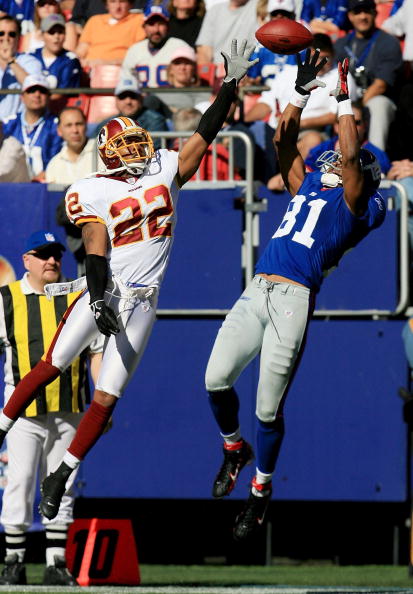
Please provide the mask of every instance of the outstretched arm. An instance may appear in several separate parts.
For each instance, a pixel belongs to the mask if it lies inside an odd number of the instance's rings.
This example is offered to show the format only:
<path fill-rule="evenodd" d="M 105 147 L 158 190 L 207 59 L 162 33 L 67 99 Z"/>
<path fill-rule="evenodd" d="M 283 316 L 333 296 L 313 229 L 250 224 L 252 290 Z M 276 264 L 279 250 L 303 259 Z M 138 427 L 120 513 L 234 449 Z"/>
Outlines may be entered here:
<path fill-rule="evenodd" d="M 220 90 L 215 100 L 203 115 L 196 131 L 179 153 L 178 172 L 178 182 L 180 186 L 187 182 L 196 172 L 207 149 L 221 129 L 232 103 L 235 99 L 237 85 L 251 66 L 257 63 L 258 59 L 250 62 L 249 58 L 255 47 L 247 47 L 247 41 L 243 40 L 238 51 L 237 40 L 233 40 L 231 47 L 231 57 L 222 52 L 225 64 L 226 75 Z"/>
<path fill-rule="evenodd" d="M 344 198 L 348 206 L 353 213 L 359 216 L 363 214 L 367 208 L 368 196 L 363 196 L 363 191 L 364 179 L 360 161 L 360 144 L 352 108 L 348 93 L 347 78 L 349 63 L 348 58 L 345 58 L 342 63 L 338 63 L 339 76 L 336 88 L 330 94 L 336 97 L 338 104 L 339 130 L 339 142 L 342 159 L 342 177 L 344 192 Z"/>
<path fill-rule="evenodd" d="M 317 75 L 328 59 L 323 57 L 318 63 L 319 53 L 318 49 L 311 55 L 312 50 L 308 49 L 303 63 L 298 53 L 296 57 L 298 69 L 294 92 L 278 123 L 274 139 L 274 143 L 277 153 L 280 166 L 280 171 L 286 188 L 292 196 L 296 194 L 304 179 L 305 171 L 304 162 L 297 147 L 298 136 L 302 111 L 306 105 L 312 90 L 318 87 L 324 87 L 325 83 L 317 79 Z"/>

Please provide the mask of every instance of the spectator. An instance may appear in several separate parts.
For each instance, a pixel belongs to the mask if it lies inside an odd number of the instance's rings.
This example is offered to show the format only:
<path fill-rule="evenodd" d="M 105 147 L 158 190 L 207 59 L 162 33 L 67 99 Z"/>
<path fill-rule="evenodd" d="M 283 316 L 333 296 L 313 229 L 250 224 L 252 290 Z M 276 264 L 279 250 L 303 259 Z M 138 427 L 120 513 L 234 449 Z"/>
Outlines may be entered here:
<path fill-rule="evenodd" d="M 24 111 L 9 117 L 4 123 L 4 133 L 15 137 L 23 146 L 26 156 L 26 161 L 32 181 L 45 182 L 45 169 L 50 160 L 60 149 L 63 141 L 57 133 L 57 118 L 48 112 L 49 90 L 47 79 L 41 75 L 29 75 L 24 81 L 22 91 L 22 99 L 24 106 Z"/>
<path fill-rule="evenodd" d="M 401 6 L 396 13 L 391 16 L 383 22 L 381 28 L 389 33 L 398 37 L 404 37 L 403 56 L 403 60 L 411 66 L 413 62 L 413 0 L 404 0 Z M 413 74 L 411 70 L 409 74 Z"/>
<path fill-rule="evenodd" d="M 205 12 L 205 5 L 204 0 L 170 0 L 168 4 L 168 10 L 170 14 L 169 29 L 169 33 L 171 37 L 175 37 L 183 40 L 191 46 L 195 48 L 195 42 L 200 31 Z"/>
<path fill-rule="evenodd" d="M 66 30 L 67 34 L 65 48 L 71 51 L 75 51 L 84 26 L 89 19 L 93 16 L 107 13 L 107 8 L 102 0 L 75 0 L 70 19 L 67 23 Z M 142 11 L 145 2 L 142 0 L 134 0 L 133 5 L 133 12 L 138 12 Z"/>
<path fill-rule="evenodd" d="M 34 5 L 33 0 L 0 0 L 0 16 L 4 16 L 6 15 L 14 17 L 19 21 L 23 35 L 32 28 L 34 15 Z"/>
<path fill-rule="evenodd" d="M 35 0 L 34 18 L 32 26 L 28 32 L 23 36 L 22 41 L 21 48 L 25 51 L 32 53 L 38 48 L 44 46 L 44 41 L 40 25 L 43 19 L 52 14 L 61 14 L 60 3 L 58 0 Z"/>
<path fill-rule="evenodd" d="M 196 55 L 194 49 L 186 45 L 179 48 L 172 53 L 170 62 L 167 68 L 167 79 L 170 86 L 176 89 L 181 88 L 182 92 L 161 93 L 157 96 L 174 112 L 179 109 L 195 107 L 199 104 L 210 100 L 211 94 L 209 91 L 202 91 L 200 86 L 201 84 L 197 71 Z M 199 92 L 185 92 L 187 87 L 200 87 Z"/>
<path fill-rule="evenodd" d="M 403 159 L 391 162 L 391 167 L 387 175 L 388 179 L 397 181 L 403 186 L 406 192 L 409 203 L 408 232 L 409 232 L 411 256 L 413 255 L 413 217 L 411 213 L 413 212 L 413 160 L 407 159 Z"/>
<path fill-rule="evenodd" d="M 227 2 L 221 2 L 208 9 L 202 24 L 200 32 L 196 41 L 198 62 L 199 64 L 206 63 L 213 63 L 217 65 L 223 63 L 221 51 L 228 53 L 230 52 L 231 39 L 236 37 L 247 40 L 250 44 L 256 44 L 255 32 L 258 27 L 257 14 L 256 10 L 257 0 L 230 0 Z"/>
<path fill-rule="evenodd" d="M 8 15 L 0 17 L 0 67 L 1 89 L 20 89 L 23 82 L 28 74 L 40 74 L 41 70 L 41 65 L 35 57 L 24 53 L 17 53 L 20 37 L 20 24 L 15 18 Z M 0 121 L 11 114 L 18 112 L 21 107 L 21 97 L 17 94 L 0 95 Z"/>
<path fill-rule="evenodd" d="M 115 90 L 116 104 L 118 110 L 118 114 L 114 115 L 98 124 L 95 130 L 95 135 L 97 135 L 102 127 L 113 117 L 121 116 L 130 117 L 138 122 L 140 126 L 151 132 L 158 131 L 168 131 L 167 119 L 157 111 L 147 107 L 138 82 L 135 78 L 130 78 L 119 82 Z M 155 149 L 159 149 L 161 145 L 160 139 L 153 139 Z"/>
<path fill-rule="evenodd" d="M 81 419 L 89 393 L 86 362 L 89 354 L 94 380 L 97 376 L 103 345 L 102 338 L 94 341 L 89 349 L 85 349 L 65 372 L 65 380 L 56 381 L 48 388 L 39 392 L 36 399 L 26 410 L 7 437 L 8 455 L 8 480 L 3 496 L 1 522 L 5 529 L 6 552 L 5 565 L 0 580 L 0 585 L 27 584 L 24 560 L 26 549 L 26 534 L 32 523 L 37 471 L 41 476 L 46 476 L 63 454 L 71 440 Z M 61 281 L 61 259 L 64 246 L 51 231 L 38 231 L 29 237 L 23 259 L 26 272 L 22 279 L 0 289 L 0 301 L 1 339 L 5 347 L 6 354 L 4 367 L 5 387 L 4 397 L 6 402 L 20 378 L 39 361 L 44 349 L 66 310 L 78 294 L 56 296 L 49 302 L 44 293 L 45 284 Z M 68 528 L 73 520 L 74 493 L 72 477 L 58 515 L 53 521 L 43 521 L 46 531 L 46 567 L 42 584 L 53 585 L 76 585 L 75 581 L 66 568 L 65 549 Z"/>
<path fill-rule="evenodd" d="M 313 33 L 321 33 L 329 35 L 336 38 L 340 35 L 341 31 L 349 29 L 349 24 L 347 16 L 348 0 L 304 0 L 301 13 L 301 20 L 307 23 Z"/>
<path fill-rule="evenodd" d="M 376 157 L 380 165 L 382 173 L 385 177 L 391 166 L 389 158 L 385 152 L 368 141 L 367 136 L 368 127 L 366 115 L 366 108 L 363 107 L 360 101 L 352 102 L 352 108 L 359 137 L 360 142 L 360 146 L 372 152 Z M 334 136 L 311 149 L 305 161 L 306 168 L 311 171 L 317 170 L 316 162 L 319 156 L 325 151 L 329 150 L 336 151 L 340 150 L 338 134 L 338 119 L 334 124 Z"/>
<path fill-rule="evenodd" d="M 301 155 L 305 159 L 309 150 L 326 138 L 326 127 L 333 125 L 336 119 L 337 103 L 334 98 L 329 95 L 329 90 L 335 85 L 337 78 L 337 70 L 332 68 L 333 56 L 333 46 L 329 36 L 322 34 L 315 34 L 312 44 L 312 53 L 316 48 L 320 48 L 320 57 L 325 57 L 329 60 L 320 71 L 318 77 L 327 86 L 323 88 L 319 87 L 312 92 L 308 102 L 303 111 L 303 116 L 300 123 L 300 132 L 298 144 Z M 291 86 L 293 86 L 297 73 L 297 66 L 286 65 L 280 74 L 270 83 L 270 90 L 263 92 L 257 102 L 245 116 L 245 122 L 252 122 L 258 120 L 263 120 L 269 116 L 268 123 L 274 130 L 277 126 L 277 119 L 289 103 Z"/>
<path fill-rule="evenodd" d="M 39 61 L 42 65 L 42 73 L 47 79 L 51 89 L 58 88 L 72 88 L 80 86 L 80 81 L 81 69 L 80 62 L 74 54 L 63 49 L 65 37 L 65 21 L 63 16 L 59 14 L 52 14 L 41 20 L 41 29 L 44 42 L 44 47 L 36 49 L 33 54 Z"/>
<path fill-rule="evenodd" d="M 63 184 L 68 186 L 78 180 L 91 174 L 96 167 L 94 163 L 95 139 L 88 140 L 86 133 L 86 119 L 84 114 L 80 108 L 76 107 L 65 107 L 59 115 L 58 120 L 57 132 L 64 142 L 62 149 L 50 160 L 45 173 L 47 183 L 54 183 Z"/>
<path fill-rule="evenodd" d="M 396 106 L 394 102 L 396 78 L 402 67 L 402 59 L 399 41 L 391 35 L 375 27 L 376 8 L 374 0 L 349 0 L 349 7 L 348 16 L 354 30 L 336 41 L 335 46 L 336 58 L 341 61 L 348 55 L 350 59 L 350 71 L 354 76 L 359 96 L 370 112 L 369 141 L 384 151 L 386 147 L 390 124 L 395 116 Z"/>
<path fill-rule="evenodd" d="M 167 85 L 166 69 L 172 52 L 186 44 L 182 40 L 169 35 L 169 12 L 161 5 L 151 5 L 145 10 L 144 17 L 144 27 L 146 39 L 130 47 L 126 55 L 122 65 L 121 79 L 130 79 L 131 76 L 136 76 L 142 86 L 158 87 Z"/>
<path fill-rule="evenodd" d="M 145 35 L 142 26 L 143 18 L 141 14 L 134 14 L 130 12 L 132 5 L 132 0 L 106 0 L 107 14 L 99 14 L 91 17 L 87 22 L 82 32 L 75 51 L 81 60 L 83 66 L 103 63 L 120 64 L 124 58 L 126 52 L 131 45 L 143 39 Z"/>
<path fill-rule="evenodd" d="M 280 73 L 286 64 L 295 65 L 296 61 L 295 55 L 277 54 L 259 44 L 258 49 L 252 54 L 252 58 L 259 58 L 259 62 L 248 71 L 248 84 L 262 84 L 266 85 Z M 268 0 L 266 15 L 272 20 L 284 18 L 295 20 L 295 11 L 294 0 Z M 258 9 L 257 5 L 257 16 L 259 19 Z"/>
<path fill-rule="evenodd" d="M 12 183 L 13 182 L 21 182 L 19 183 L 29 182 L 30 180 L 27 168 L 25 153 L 20 142 L 13 137 L 12 136 L 5 138 L 3 132 L 3 125 L 0 121 L 0 182 Z"/>
<path fill-rule="evenodd" d="M 214 159 L 213 150 L 209 147 L 201 162 L 197 173 L 193 175 L 192 180 L 213 180 L 228 181 L 230 175 L 229 162 L 229 154 L 227 148 L 222 144 L 217 142 L 215 146 L 216 153 L 215 162 L 216 170 L 214 176 L 214 168 L 213 163 Z M 174 130 L 179 131 L 195 132 L 202 116 L 201 112 L 194 108 L 184 108 L 179 110 L 174 114 L 173 118 Z M 174 145 L 174 150 L 180 150 L 187 139 L 183 138 L 180 143 L 177 138 Z M 241 179 L 236 171 L 234 171 L 234 179 Z"/>

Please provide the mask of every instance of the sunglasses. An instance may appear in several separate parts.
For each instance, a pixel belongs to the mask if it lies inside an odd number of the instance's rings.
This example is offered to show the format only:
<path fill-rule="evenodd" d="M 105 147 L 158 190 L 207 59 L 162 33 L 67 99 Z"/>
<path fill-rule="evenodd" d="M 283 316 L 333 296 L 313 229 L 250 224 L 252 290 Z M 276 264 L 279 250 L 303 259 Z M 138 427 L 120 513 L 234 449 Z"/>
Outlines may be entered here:
<path fill-rule="evenodd" d="M 359 7 L 352 10 L 350 11 L 354 14 L 357 15 L 363 13 L 373 14 L 375 11 L 374 9 L 370 8 Z"/>
<path fill-rule="evenodd" d="M 0 37 L 6 36 L 6 35 L 11 38 L 16 38 L 18 34 L 16 31 L 0 31 Z"/>
<path fill-rule="evenodd" d="M 38 0 L 36 3 L 37 6 L 42 7 L 46 5 L 57 5 L 57 1 L 55 0 Z"/>
<path fill-rule="evenodd" d="M 38 259 L 45 261 L 52 257 L 55 259 L 53 260 L 60 261 L 62 258 L 62 252 L 54 249 L 45 249 L 40 252 L 28 252 L 28 255 L 31 255 Z"/>
<path fill-rule="evenodd" d="M 34 86 L 29 88 L 25 91 L 24 92 L 28 94 L 32 94 L 38 91 L 42 94 L 48 95 L 49 93 L 49 91 L 43 87 L 39 86 Z"/>
<path fill-rule="evenodd" d="M 136 100 L 138 98 L 138 94 L 133 92 L 126 91 L 121 93 L 117 96 L 119 98 L 117 99 L 123 100 L 127 98 L 134 99 Z"/>

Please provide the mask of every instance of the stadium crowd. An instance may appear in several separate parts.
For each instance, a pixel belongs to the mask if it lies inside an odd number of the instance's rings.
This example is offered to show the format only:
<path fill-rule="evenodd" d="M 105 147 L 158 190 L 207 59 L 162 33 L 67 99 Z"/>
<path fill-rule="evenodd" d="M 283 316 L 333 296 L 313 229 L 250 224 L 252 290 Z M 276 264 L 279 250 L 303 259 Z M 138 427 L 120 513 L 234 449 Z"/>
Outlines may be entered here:
<path fill-rule="evenodd" d="M 410 141 L 413 131 L 413 0 L 164 0 L 0 0 L 0 68 L 2 81 L 0 99 L 0 182 L 54 183 L 67 186 L 95 170 L 95 139 L 102 125 L 117 115 L 135 119 L 149 132 L 180 131 L 193 132 L 215 97 L 225 76 L 222 51 L 229 53 L 232 38 L 245 39 L 256 48 L 251 60 L 260 59 L 249 70 L 223 124 L 223 130 L 245 132 L 254 146 L 254 178 L 275 192 L 285 191 L 284 180 L 280 173 L 272 140 L 297 75 L 296 57 L 275 54 L 255 42 L 255 31 L 269 19 L 295 19 L 306 25 L 314 35 L 311 51 L 320 50 L 320 58 L 329 58 L 318 74 L 326 86 L 313 91 L 301 118 L 298 148 L 308 170 L 313 171 L 318 156 L 324 151 L 339 149 L 337 101 L 328 95 L 337 82 L 337 62 L 350 58 L 349 92 L 360 142 L 377 156 L 384 178 L 401 181 L 413 206 L 413 149 Z M 207 150 L 199 168 L 200 179 L 228 179 L 231 160 L 226 140 L 221 138 L 215 151 Z M 23 530 L 9 532 L 8 551 L 21 573 L 25 549 Z M 246 157 L 243 142 L 234 141 L 235 179 L 245 177 Z M 82 267 L 85 255 L 78 235 L 71 236 L 68 226 L 68 244 Z M 106 95 L 81 92 L 85 87 L 114 89 Z M 64 560 L 60 559 L 60 583 L 70 583 Z M 181 151 L 182 144 L 175 140 L 168 147 Z M 254 86 L 265 87 L 261 93 L 249 91 Z M 54 567 L 55 558 L 50 552 L 48 566 Z M 3 576 L 2 584 L 12 583 Z"/>
<path fill-rule="evenodd" d="M 223 68 L 222 50 L 229 50 L 229 40 L 235 37 L 245 38 L 257 47 L 253 56 L 260 59 L 241 84 L 240 97 L 223 129 L 246 131 L 253 142 L 255 153 L 255 178 L 274 191 L 283 191 L 272 144 L 272 136 L 288 99 L 285 93 L 296 74 L 295 56 L 277 55 L 256 43 L 255 30 L 267 20 L 282 18 L 295 19 L 306 25 L 314 34 L 313 49 L 317 48 L 330 59 L 322 74 L 327 89 L 317 89 L 305 110 L 301 121 L 300 150 L 305 159 L 323 143 L 335 143 L 336 106 L 327 92 L 337 75 L 336 61 L 350 56 L 351 98 L 360 114 L 360 134 L 382 162 L 384 175 L 397 180 L 411 178 L 412 150 L 409 141 L 413 128 L 413 22 L 413 0 L 378 1 L 372 0 L 227 0 L 97 0 L 90 2 L 79 0 L 0 0 L 0 68 L 2 75 L 2 92 L 0 96 L 0 116 L 3 143 L 12 137 L 22 146 L 14 145 L 19 172 L 9 158 L 2 168 L 1 181 L 29 180 L 40 182 L 51 181 L 66 184 L 75 180 L 78 167 L 71 167 L 72 177 L 67 172 L 59 181 L 56 177 L 56 156 L 69 141 L 62 136 L 59 120 L 63 108 L 75 106 L 82 112 L 87 129 L 78 153 L 63 149 L 68 163 L 76 163 L 103 122 L 117 114 L 132 116 L 151 131 L 175 130 L 188 130 L 210 104 L 222 80 Z M 227 143 L 221 142 L 217 175 L 221 180 L 229 177 Z M 113 95 L 83 93 L 75 91 L 86 87 L 116 89 Z M 237 155 L 235 175 L 244 176 L 245 162 Z M 261 93 L 247 91 L 251 85 L 268 87 Z M 204 167 L 204 178 L 212 175 L 212 167 Z M 58 89 L 73 89 L 73 95 L 59 93 Z M 25 163 L 18 159 L 21 148 L 26 156 Z M 411 193 L 411 183 L 409 179 L 405 188 Z"/>

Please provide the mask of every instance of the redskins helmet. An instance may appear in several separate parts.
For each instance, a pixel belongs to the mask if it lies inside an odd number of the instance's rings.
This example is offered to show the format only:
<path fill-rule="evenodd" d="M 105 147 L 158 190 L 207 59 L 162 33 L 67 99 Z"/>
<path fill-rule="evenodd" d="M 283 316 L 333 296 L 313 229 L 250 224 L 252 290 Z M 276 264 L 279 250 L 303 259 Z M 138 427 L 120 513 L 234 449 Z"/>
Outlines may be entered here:
<path fill-rule="evenodd" d="M 120 116 L 112 119 L 103 126 L 100 131 L 97 140 L 97 146 L 99 154 L 107 170 L 111 172 L 126 170 L 132 174 L 141 174 L 149 161 L 154 156 L 154 148 L 152 139 L 148 132 L 132 119 L 124 116 Z"/>
<path fill-rule="evenodd" d="M 381 178 L 381 168 L 377 159 L 373 153 L 367 149 L 361 148 L 360 151 L 360 162 L 364 178 L 364 189 L 370 192 L 374 192 L 380 184 Z M 342 156 L 340 151 L 327 150 L 321 154 L 316 161 L 316 164 L 323 174 L 334 174 L 338 179 L 337 185 L 342 183 L 341 173 L 342 163 Z"/>

